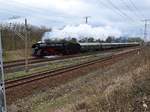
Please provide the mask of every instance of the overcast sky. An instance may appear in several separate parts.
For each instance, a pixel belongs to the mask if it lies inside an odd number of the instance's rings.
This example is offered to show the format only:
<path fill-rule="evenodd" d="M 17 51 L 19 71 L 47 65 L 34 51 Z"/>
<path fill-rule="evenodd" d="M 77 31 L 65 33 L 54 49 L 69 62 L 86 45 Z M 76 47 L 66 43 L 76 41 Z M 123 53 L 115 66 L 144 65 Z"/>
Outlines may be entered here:
<path fill-rule="evenodd" d="M 27 18 L 30 24 L 37 25 L 44 25 L 48 27 L 54 27 L 61 28 L 67 25 L 77 25 L 81 24 L 85 22 L 84 16 L 90 16 L 89 20 L 89 24 L 93 26 L 98 26 L 103 27 L 107 26 L 120 30 L 122 33 L 122 35 L 138 36 L 143 34 L 144 24 L 141 20 L 145 19 L 150 18 L 150 0 L 0 0 L 0 20 L 1 22 L 10 21 L 12 22 L 14 20 L 8 20 L 8 18 L 10 18 L 14 16 L 20 16 L 21 18 L 15 21 L 19 22 L 23 21 L 24 18 Z M 150 31 L 149 28 L 148 31 Z"/>

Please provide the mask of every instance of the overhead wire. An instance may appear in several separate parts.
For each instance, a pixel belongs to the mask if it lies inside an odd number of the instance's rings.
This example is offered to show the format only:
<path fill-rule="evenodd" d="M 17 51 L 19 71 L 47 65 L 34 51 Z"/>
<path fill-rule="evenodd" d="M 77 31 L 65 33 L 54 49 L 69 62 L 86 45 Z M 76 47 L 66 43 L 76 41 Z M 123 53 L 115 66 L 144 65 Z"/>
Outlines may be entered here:
<path fill-rule="evenodd" d="M 115 9 L 119 12 L 130 20 L 130 21 L 135 22 L 135 20 L 133 18 L 129 16 L 119 8 L 110 0 L 106 0 L 108 4 L 109 4 Z"/>
<path fill-rule="evenodd" d="M 129 0 L 130 3 L 135 10 L 142 19 L 141 18 L 142 21 L 145 20 L 146 17 L 135 4 L 132 0 Z M 140 22 L 142 25 L 143 27 L 143 24 L 144 23 Z M 143 31 L 144 31 L 144 30 L 143 29 Z"/>
<path fill-rule="evenodd" d="M 132 15 L 133 13 L 133 16 L 135 16 L 137 21 L 135 22 L 140 25 L 141 25 L 141 23 L 142 17 L 138 14 L 136 12 L 133 7 L 129 2 L 129 0 L 120 0 L 125 7 L 129 10 Z"/>
<path fill-rule="evenodd" d="M 14 2 L 6 2 L 5 4 L 13 6 L 21 10 L 17 10 L 21 12 L 19 13 L 15 13 L 15 10 L 13 13 L 14 15 L 19 16 L 22 18 L 25 18 L 30 19 L 31 16 L 32 16 L 33 18 L 33 16 L 37 18 L 42 18 L 44 20 L 48 20 L 54 23 L 56 23 L 56 19 L 54 18 L 58 18 L 57 21 L 58 19 L 57 24 L 58 22 L 63 23 L 63 19 L 66 19 L 66 17 L 61 13 L 62 14 L 58 13 L 52 12 L 50 16 L 49 16 L 48 12 L 49 12 L 51 11 L 47 8 L 41 7 L 43 8 L 35 6 L 27 4 L 26 4 L 19 2 L 18 4 Z M 11 10 L 7 9 L 7 11 L 4 9 L 6 12 L 10 13 L 11 15 L 12 16 L 13 16 L 11 12 L 14 10 Z M 74 16 L 72 17 L 68 17 L 68 20 L 69 20 L 76 17 L 76 18 L 80 18 L 78 16 Z M 0 10 L 2 13 L 1 9 L 2 10 L 1 6 L 0 8 Z M 32 15 L 30 16 L 29 14 L 31 14 L 30 11 L 31 13 L 32 11 Z M 27 17 L 23 15 L 29 15 Z M 70 21 L 66 22 L 68 23 Z M 20 14 L 22 15 L 17 15 Z M 22 12 L 23 10 L 23 14 Z M 53 13 L 55 14 L 52 14 Z"/>
<path fill-rule="evenodd" d="M 21 10 L 15 10 L 15 11 L 4 8 L 0 8 L 0 12 L 3 13 L 9 13 L 12 17 L 13 14 L 17 16 L 24 15 L 26 15 L 31 14 L 28 12 L 33 12 L 33 14 L 37 14 L 37 17 L 39 15 L 43 15 L 47 13 L 48 11 L 48 9 L 38 7 L 37 9 L 37 7 L 33 7 L 33 6 L 22 3 L 18 3 L 18 5 L 15 4 L 17 3 L 11 2 L 5 2 L 6 5 L 12 5 L 18 8 L 19 9 Z M 44 19 L 51 20 L 48 16 L 43 16 Z M 61 15 L 57 16 L 59 15 L 55 16 L 56 17 L 63 17 L 64 18 L 62 15 L 60 16 Z M 18 15 L 19 12 L 20 15 Z M 22 16 L 24 17 L 26 16 Z"/>
<path fill-rule="evenodd" d="M 130 4 L 132 5 L 136 12 L 138 12 L 139 15 L 143 18 L 145 18 L 145 15 L 136 7 L 135 3 L 131 0 L 129 0 Z"/>
<path fill-rule="evenodd" d="M 25 14 L 28 13 L 28 9 L 30 11 L 32 11 L 39 14 L 40 15 L 41 14 L 42 15 L 48 11 L 48 10 L 44 8 L 40 8 L 34 7 L 34 9 L 30 7 L 32 6 L 30 5 L 29 5 L 22 3 L 18 3 L 20 4 L 16 6 L 19 6 L 21 9 L 23 6 L 23 9 L 26 9 L 22 12 L 25 13 Z M 109 4 L 110 6 L 111 4 L 111 10 L 118 15 L 126 20 L 129 19 L 129 20 L 133 22 L 134 21 L 133 18 L 129 17 L 126 13 L 122 11 L 110 0 L 106 0 Z M 13 10 L 10 10 L 6 9 L 5 12 L 7 12 L 11 14 L 12 14 L 12 11 L 13 13 L 14 14 L 16 15 L 15 11 L 14 13 Z M 100 0 L 98 1 L 103 5 L 108 8 L 109 7 L 110 9 L 110 7 Z M 14 2 L 8 2 L 5 4 L 8 4 L 13 5 L 11 4 L 16 5 Z M 3 11 L 1 10 L 0 10 L 1 13 Z M 127 19 L 123 18 L 126 17 Z M 48 19 L 47 16 L 46 19 Z M 21 12 L 23 11 L 19 11 Z M 63 17 L 62 15 L 61 17 Z"/>
<path fill-rule="evenodd" d="M 103 1 L 99 0 L 101 4 L 101 5 L 105 5 L 103 6 L 112 10 L 110 11 L 112 11 L 117 14 L 120 15 L 124 20 L 126 18 L 130 20 L 131 24 L 127 24 L 130 25 L 134 23 L 136 23 L 136 25 L 140 22 L 141 23 L 139 20 L 137 21 L 132 18 L 129 16 L 127 16 L 129 15 L 124 12 L 113 3 L 112 1 L 108 0 L 107 1 L 107 5 L 105 1 L 105 4 Z M 127 2 L 126 4 L 126 8 L 130 8 L 129 11 L 130 9 L 131 13 L 134 13 L 135 15 L 135 12 L 132 12 L 132 7 L 131 9 L 129 5 L 128 7 L 127 4 L 128 6 Z M 110 8 L 109 6 L 108 8 L 108 4 L 112 7 Z M 137 14 L 136 17 L 138 17 Z M 141 25 L 140 23 L 139 25 Z"/>
<path fill-rule="evenodd" d="M 110 7 L 102 1 L 100 0 L 98 0 L 98 3 L 104 7 L 104 8 L 111 9 L 111 11 L 123 18 L 125 19 L 124 16 L 117 11 L 115 10 L 111 7 Z"/>
<path fill-rule="evenodd" d="M 22 3 L 9 2 L 5 2 L 6 5 L 9 5 L 14 6 L 21 9 L 33 11 L 35 12 L 36 11 L 41 12 L 42 11 L 43 13 L 44 8 L 42 8 L 38 7 L 38 8 L 34 6 L 29 5 Z M 47 11 L 46 9 L 45 11 Z M 18 4 L 18 5 L 17 6 L 17 4 Z"/>
<path fill-rule="evenodd" d="M 127 9 L 128 10 L 132 13 L 133 13 L 134 16 L 139 19 L 140 18 L 142 18 L 138 15 L 137 14 L 133 9 L 128 3 L 127 0 L 120 0 Z"/>

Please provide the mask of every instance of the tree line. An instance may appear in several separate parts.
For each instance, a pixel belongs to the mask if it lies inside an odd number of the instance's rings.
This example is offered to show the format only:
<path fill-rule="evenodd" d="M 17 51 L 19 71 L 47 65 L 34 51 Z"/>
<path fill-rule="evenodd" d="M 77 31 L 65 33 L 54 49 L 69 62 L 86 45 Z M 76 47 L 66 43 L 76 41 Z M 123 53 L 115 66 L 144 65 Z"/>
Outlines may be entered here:
<path fill-rule="evenodd" d="M 2 39 L 2 41 L 3 49 L 8 51 L 11 50 L 24 49 L 25 44 L 24 46 L 25 41 L 24 43 L 25 30 L 25 26 L 24 24 L 16 23 L 6 23 L 4 24 L 0 24 Z M 30 48 L 32 44 L 40 40 L 41 40 L 41 38 L 45 32 L 50 31 L 52 30 L 50 29 L 49 29 L 43 26 L 37 27 L 39 26 L 29 25 L 28 26 L 27 30 L 28 34 L 28 38 L 29 46 Z M 24 37 L 20 37 L 20 35 L 22 36 Z"/>
<path fill-rule="evenodd" d="M 75 38 L 59 39 L 52 39 L 54 40 L 49 39 L 45 40 L 46 43 L 57 42 L 81 42 L 82 43 L 91 42 L 95 43 L 93 42 L 109 43 L 119 43 L 134 42 L 138 42 L 142 43 L 145 41 L 139 37 L 119 37 L 117 38 L 113 36 L 109 36 L 105 39 L 107 40 L 96 39 L 93 37 L 85 37 L 81 39 L 78 40 Z"/>

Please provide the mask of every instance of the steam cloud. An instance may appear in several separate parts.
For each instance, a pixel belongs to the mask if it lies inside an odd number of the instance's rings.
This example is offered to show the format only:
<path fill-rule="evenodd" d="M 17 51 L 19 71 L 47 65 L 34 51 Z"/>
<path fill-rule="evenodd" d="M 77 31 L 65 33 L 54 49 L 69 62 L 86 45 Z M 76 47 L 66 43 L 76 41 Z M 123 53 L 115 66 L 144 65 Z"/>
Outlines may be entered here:
<path fill-rule="evenodd" d="M 93 27 L 87 24 L 81 24 L 77 26 L 73 26 L 69 25 L 60 30 L 56 29 L 51 32 L 46 32 L 42 38 L 42 42 L 43 41 L 47 39 L 55 40 L 55 39 L 59 40 L 60 39 L 67 39 L 76 38 L 78 40 L 82 39 L 86 37 L 93 37 L 94 39 L 107 40 L 105 39 L 109 36 L 113 36 L 118 37 L 121 35 L 121 31 L 120 31 L 117 29 L 113 28 L 109 26 L 101 27 Z"/>

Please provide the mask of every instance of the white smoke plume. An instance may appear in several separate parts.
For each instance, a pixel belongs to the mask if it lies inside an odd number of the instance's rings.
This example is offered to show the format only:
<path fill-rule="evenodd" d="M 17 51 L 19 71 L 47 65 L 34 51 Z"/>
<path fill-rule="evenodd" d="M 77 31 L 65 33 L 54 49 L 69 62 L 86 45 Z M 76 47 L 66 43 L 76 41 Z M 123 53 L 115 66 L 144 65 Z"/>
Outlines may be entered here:
<path fill-rule="evenodd" d="M 78 40 L 82 39 L 86 37 L 89 38 L 89 37 L 93 37 L 95 39 L 105 40 L 108 36 L 112 36 L 119 37 L 121 35 L 121 31 L 120 31 L 117 29 L 113 28 L 109 26 L 101 27 L 93 27 L 87 24 L 81 24 L 77 26 L 75 26 L 69 25 L 60 30 L 56 29 L 55 29 L 51 32 L 46 32 L 42 38 L 42 42 L 43 41 L 47 39 L 55 40 L 55 39 L 59 40 L 60 39 L 65 39 L 76 38 Z"/>

